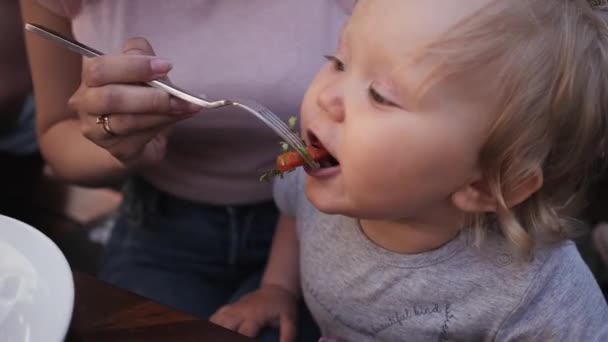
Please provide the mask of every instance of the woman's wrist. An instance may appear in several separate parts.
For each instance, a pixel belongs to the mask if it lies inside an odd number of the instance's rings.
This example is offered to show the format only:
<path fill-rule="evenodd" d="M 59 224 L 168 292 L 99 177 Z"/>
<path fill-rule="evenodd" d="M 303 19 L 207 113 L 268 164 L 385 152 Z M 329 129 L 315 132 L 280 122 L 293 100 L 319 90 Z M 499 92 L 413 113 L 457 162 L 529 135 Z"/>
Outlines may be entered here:
<path fill-rule="evenodd" d="M 301 295 L 301 294 L 298 287 L 291 286 L 285 282 L 269 280 L 262 280 L 261 285 L 260 283 L 260 288 L 272 288 L 279 289 L 288 293 L 296 300 L 300 299 Z"/>
<path fill-rule="evenodd" d="M 54 176 L 67 182 L 90 187 L 99 187 L 114 186 L 121 183 L 135 172 L 115 158 L 106 150 L 94 144 L 88 140 L 79 132 L 79 120 L 65 120 L 52 126 L 39 136 L 39 143 L 42 153 Z"/>

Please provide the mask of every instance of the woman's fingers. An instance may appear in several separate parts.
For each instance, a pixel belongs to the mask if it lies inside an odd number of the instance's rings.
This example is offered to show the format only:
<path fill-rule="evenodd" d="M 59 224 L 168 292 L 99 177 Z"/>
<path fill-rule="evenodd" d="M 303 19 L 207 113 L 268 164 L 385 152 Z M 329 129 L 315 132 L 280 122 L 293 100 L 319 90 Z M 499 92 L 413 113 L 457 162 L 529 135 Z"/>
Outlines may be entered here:
<path fill-rule="evenodd" d="M 97 122 L 101 115 L 95 115 L 91 114 L 86 118 L 81 119 L 82 125 L 81 127 L 83 135 L 94 142 L 99 142 L 127 138 L 127 137 L 152 130 L 169 126 L 180 120 L 190 117 L 191 115 L 142 114 L 141 114 L 111 114 L 106 116 L 106 122 L 114 136 L 109 135 L 105 130 L 103 124 Z"/>
<path fill-rule="evenodd" d="M 84 60 L 80 86 L 70 99 L 68 105 L 79 117 L 83 135 L 96 144 L 105 149 L 117 159 L 127 164 L 136 165 L 145 165 L 162 160 L 166 152 L 167 136 L 166 132 L 170 131 L 174 123 L 188 117 L 201 108 L 171 96 L 162 90 L 147 86 L 143 83 L 156 79 L 167 79 L 167 73 L 171 70 L 172 64 L 167 60 L 156 57 L 150 44 L 144 38 L 133 38 L 125 42 L 122 55 L 106 55 Z"/>
<path fill-rule="evenodd" d="M 244 320 L 239 326 L 237 332 L 241 334 L 252 338 L 257 336 L 260 330 L 261 326 L 259 322 L 252 320 Z"/>
<path fill-rule="evenodd" d="M 179 114 L 199 112 L 200 107 L 171 96 L 163 90 L 151 87 L 132 85 L 117 84 L 100 87 L 90 88 L 82 87 L 70 100 L 70 106 L 80 113 L 109 114 L 112 113 L 173 113 Z"/>
<path fill-rule="evenodd" d="M 106 55 L 98 57 L 85 59 L 83 63 L 82 79 L 85 85 L 89 87 L 97 87 L 109 84 L 124 83 L 132 83 L 145 82 L 160 78 L 165 77 L 172 67 L 172 63 L 167 60 L 152 56 L 136 55 Z"/>
<path fill-rule="evenodd" d="M 127 138 L 119 139 L 112 139 L 104 141 L 101 145 L 111 154 L 117 159 L 126 164 L 131 164 L 141 160 L 143 156 L 146 163 L 153 163 L 162 159 L 165 153 L 167 138 L 162 134 L 163 128 L 158 128 L 136 134 Z M 145 152 L 148 147 L 151 147 L 150 151 Z"/>
<path fill-rule="evenodd" d="M 280 342 L 291 342 L 295 341 L 296 336 L 297 332 L 296 326 L 296 322 L 295 318 L 287 314 L 283 314 L 280 318 Z"/>
<path fill-rule="evenodd" d="M 141 37 L 134 37 L 129 39 L 124 43 L 123 48 L 123 53 L 128 54 L 137 54 L 141 55 L 154 56 L 156 55 L 151 45 L 145 38 Z"/>
<path fill-rule="evenodd" d="M 211 322 L 230 330 L 236 331 L 242 323 L 243 319 L 240 315 L 236 315 L 232 313 L 232 310 L 230 306 L 224 306 L 217 311 L 210 319 Z"/>
<path fill-rule="evenodd" d="M 123 47 L 123 54 L 119 55 L 107 55 L 94 58 L 88 58 L 83 60 L 82 82 L 89 87 L 97 87 L 109 84 L 122 83 L 133 83 L 146 82 L 151 80 L 165 77 L 167 73 L 171 70 L 172 64 L 168 60 L 156 57 L 153 49 L 146 39 L 142 38 L 132 38 L 127 40 Z"/>

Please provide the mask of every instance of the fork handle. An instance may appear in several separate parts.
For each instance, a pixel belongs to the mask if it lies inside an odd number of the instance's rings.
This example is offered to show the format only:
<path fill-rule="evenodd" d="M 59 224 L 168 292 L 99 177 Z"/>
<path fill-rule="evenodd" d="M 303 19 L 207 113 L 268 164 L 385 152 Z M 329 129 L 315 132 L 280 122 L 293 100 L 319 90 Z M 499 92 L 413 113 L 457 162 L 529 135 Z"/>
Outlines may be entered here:
<path fill-rule="evenodd" d="M 56 32 L 41 25 L 36 24 L 26 23 L 24 28 L 28 31 L 36 34 L 46 39 L 54 42 L 70 50 L 88 58 L 101 56 L 104 55 L 103 53 L 75 40 L 66 37 Z M 171 95 L 204 108 L 210 109 L 234 104 L 232 101 L 222 100 L 209 102 L 203 99 L 173 85 L 161 80 L 153 80 L 145 83 L 150 86 L 161 89 Z"/>

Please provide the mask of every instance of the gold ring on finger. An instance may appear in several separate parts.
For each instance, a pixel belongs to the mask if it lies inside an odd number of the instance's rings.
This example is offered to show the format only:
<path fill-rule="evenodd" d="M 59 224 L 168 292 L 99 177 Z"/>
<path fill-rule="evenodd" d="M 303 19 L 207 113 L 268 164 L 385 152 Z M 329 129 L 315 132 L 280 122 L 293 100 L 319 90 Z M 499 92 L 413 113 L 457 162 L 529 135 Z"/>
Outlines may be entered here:
<path fill-rule="evenodd" d="M 96 120 L 96 124 L 102 125 L 102 127 L 104 131 L 107 135 L 111 137 L 115 137 L 116 133 L 111 129 L 110 122 L 110 114 L 103 114 L 98 116 Z"/>

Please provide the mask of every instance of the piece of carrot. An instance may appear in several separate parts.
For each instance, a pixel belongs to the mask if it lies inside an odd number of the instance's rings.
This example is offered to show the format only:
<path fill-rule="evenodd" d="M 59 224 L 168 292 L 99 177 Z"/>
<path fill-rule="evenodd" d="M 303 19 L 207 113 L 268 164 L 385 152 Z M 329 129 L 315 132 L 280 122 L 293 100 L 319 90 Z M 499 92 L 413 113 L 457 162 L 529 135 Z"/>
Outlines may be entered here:
<path fill-rule="evenodd" d="M 298 167 L 306 164 L 305 160 L 298 152 L 294 151 L 288 151 L 278 156 L 276 160 L 276 166 L 279 171 L 284 172 L 288 172 Z M 329 152 L 323 148 L 319 148 L 311 146 L 306 146 L 306 150 L 308 154 L 313 161 L 321 161 L 329 156 Z"/>

